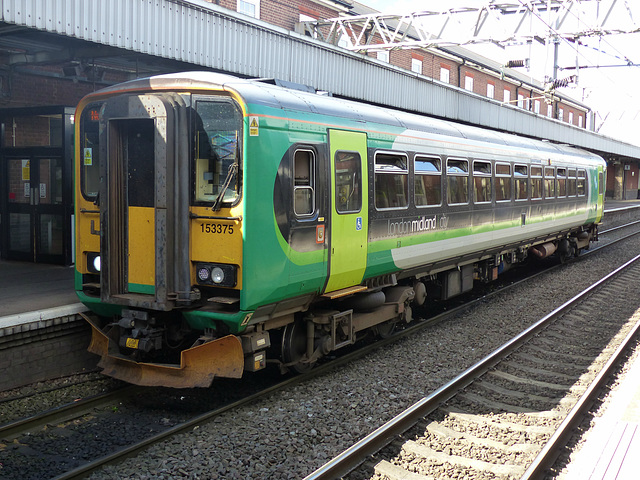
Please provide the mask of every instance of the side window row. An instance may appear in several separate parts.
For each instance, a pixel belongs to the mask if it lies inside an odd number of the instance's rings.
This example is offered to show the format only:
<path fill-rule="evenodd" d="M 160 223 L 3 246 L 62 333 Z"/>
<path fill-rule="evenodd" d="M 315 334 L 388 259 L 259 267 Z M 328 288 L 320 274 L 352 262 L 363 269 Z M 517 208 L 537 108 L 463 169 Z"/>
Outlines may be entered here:
<path fill-rule="evenodd" d="M 586 170 L 573 168 L 525 165 L 450 157 L 443 161 L 440 157 L 417 154 L 413 160 L 414 203 L 418 207 L 435 206 L 443 204 L 442 179 L 444 169 L 446 173 L 446 204 L 451 205 L 461 205 L 470 203 L 470 192 L 474 203 L 504 202 L 515 200 L 537 200 L 545 198 L 585 196 L 587 185 Z M 409 158 L 406 154 L 390 152 L 376 152 L 374 159 L 374 196 L 376 209 L 399 209 L 409 207 Z M 293 167 L 294 213 L 300 217 L 313 215 L 316 208 L 316 155 L 313 149 L 300 148 L 294 152 Z M 341 213 L 359 211 L 361 203 L 359 171 L 360 157 L 356 152 L 336 152 L 336 210 Z M 471 193 L 468 187 L 471 180 Z"/>
<path fill-rule="evenodd" d="M 477 204 L 496 202 L 535 200 L 547 198 L 585 196 L 587 183 L 586 170 L 573 168 L 528 165 L 450 157 L 443 160 L 437 156 L 418 155 L 413 159 L 414 167 L 414 202 L 417 207 L 441 205 L 445 200 L 448 205 L 464 205 L 472 201 Z M 375 208 L 380 209 L 403 208 L 409 206 L 409 193 L 407 187 L 410 180 L 407 155 L 385 152 L 377 152 L 375 156 Z M 443 199 L 442 175 L 445 174 L 446 190 L 446 199 Z"/>

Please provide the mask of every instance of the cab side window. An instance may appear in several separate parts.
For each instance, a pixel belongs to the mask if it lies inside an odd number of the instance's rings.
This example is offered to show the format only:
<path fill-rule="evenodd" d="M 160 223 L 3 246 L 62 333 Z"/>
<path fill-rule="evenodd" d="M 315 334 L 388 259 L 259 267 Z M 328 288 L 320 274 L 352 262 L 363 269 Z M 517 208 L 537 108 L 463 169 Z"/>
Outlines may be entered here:
<path fill-rule="evenodd" d="M 315 153 L 311 150 L 301 149 L 295 151 L 294 156 L 293 168 L 294 174 L 294 211 L 297 216 L 306 216 L 314 214 L 315 208 Z"/>

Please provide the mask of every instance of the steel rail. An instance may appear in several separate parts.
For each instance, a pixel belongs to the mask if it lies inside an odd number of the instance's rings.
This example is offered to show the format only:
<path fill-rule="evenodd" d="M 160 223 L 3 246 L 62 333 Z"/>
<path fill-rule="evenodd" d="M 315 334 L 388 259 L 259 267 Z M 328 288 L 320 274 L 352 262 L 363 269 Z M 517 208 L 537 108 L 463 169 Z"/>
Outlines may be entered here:
<path fill-rule="evenodd" d="M 330 480 L 343 477 L 361 464 L 369 457 L 390 443 L 392 439 L 408 430 L 421 419 L 436 409 L 440 404 L 449 399 L 495 365 L 507 355 L 519 347 L 543 329 L 554 320 L 612 278 L 616 276 L 640 259 L 638 255 L 621 266 L 554 310 L 534 324 L 469 368 L 448 383 L 422 399 L 371 433 L 330 461 L 303 479 L 306 480 Z"/>
<path fill-rule="evenodd" d="M 7 440 L 15 438 L 23 434 L 43 427 L 44 425 L 63 422 L 83 415 L 89 410 L 107 405 L 115 400 L 130 396 L 140 391 L 140 387 L 131 385 L 114 390 L 103 394 L 99 394 L 81 399 L 40 413 L 4 424 L 0 426 L 0 438 Z"/>
<path fill-rule="evenodd" d="M 593 405 L 593 401 L 597 399 L 602 388 L 608 383 L 624 354 L 628 351 L 635 339 L 640 329 L 640 321 L 638 321 L 613 354 L 588 388 L 571 410 L 556 431 L 521 477 L 520 480 L 532 480 L 545 478 L 547 469 L 551 467 L 557 458 L 557 453 L 562 446 L 566 445 L 576 428 Z"/>

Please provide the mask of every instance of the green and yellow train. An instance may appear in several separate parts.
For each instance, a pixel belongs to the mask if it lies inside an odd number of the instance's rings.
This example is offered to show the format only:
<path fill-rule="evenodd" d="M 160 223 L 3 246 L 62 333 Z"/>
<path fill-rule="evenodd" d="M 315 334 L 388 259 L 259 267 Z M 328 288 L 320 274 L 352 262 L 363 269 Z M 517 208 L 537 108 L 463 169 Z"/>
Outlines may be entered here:
<path fill-rule="evenodd" d="M 241 377 L 244 371 L 258 371 L 271 361 L 286 369 L 307 370 L 325 354 L 355 342 L 366 331 L 387 336 L 398 323 L 410 321 L 413 306 L 435 299 L 445 299 L 471 289 L 475 281 L 492 281 L 503 270 L 531 255 L 571 257 L 595 240 L 602 213 L 606 162 L 586 151 L 293 89 L 214 73 L 192 72 L 136 80 L 102 90 L 83 98 L 76 113 L 76 291 L 92 313 L 85 316 L 94 329 L 90 350 L 100 355 L 103 373 L 135 384 L 179 387 L 208 386 L 215 377 Z"/>

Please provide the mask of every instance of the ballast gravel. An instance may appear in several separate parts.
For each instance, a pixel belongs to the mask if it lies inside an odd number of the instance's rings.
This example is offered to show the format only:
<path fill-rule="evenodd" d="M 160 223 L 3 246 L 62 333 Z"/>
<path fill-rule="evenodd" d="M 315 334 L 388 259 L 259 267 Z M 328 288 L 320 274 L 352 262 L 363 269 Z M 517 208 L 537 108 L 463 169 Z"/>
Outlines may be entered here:
<path fill-rule="evenodd" d="M 604 252 L 564 266 L 485 301 L 480 305 L 450 321 L 427 328 L 412 338 L 399 341 L 332 373 L 267 397 L 254 405 L 234 410 L 169 441 L 155 446 L 143 453 L 116 466 L 107 467 L 91 476 L 93 480 L 117 478 L 148 479 L 199 478 L 208 479 L 297 479 L 304 477 L 369 433 L 485 356 L 516 334 L 632 257 L 640 249 L 640 239 L 633 238 Z M 514 423 L 526 424 L 526 419 L 514 415 Z"/>

